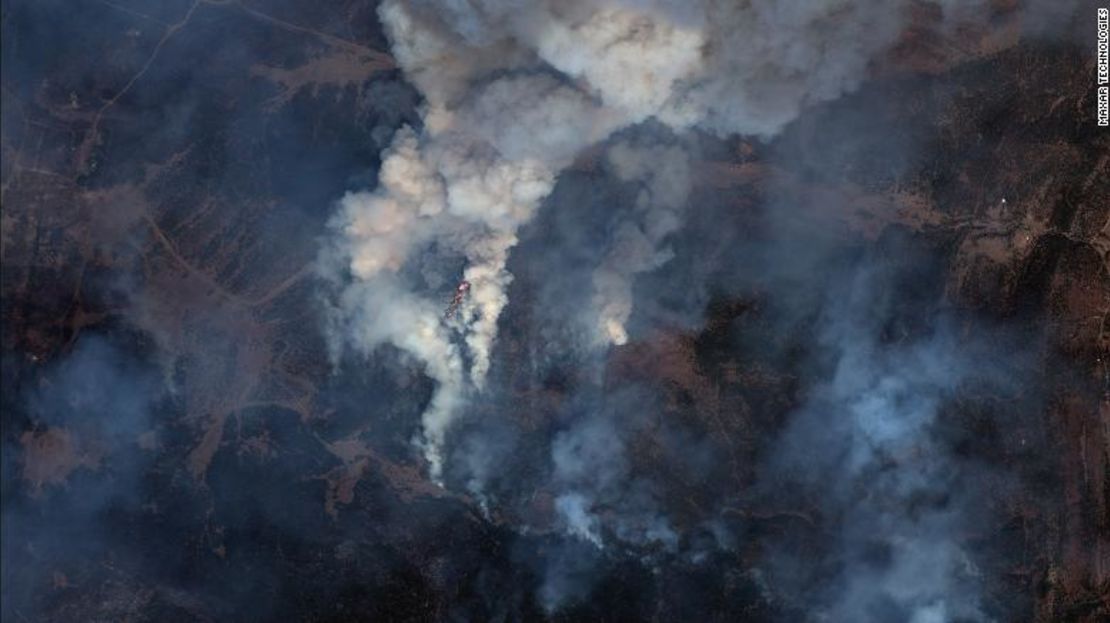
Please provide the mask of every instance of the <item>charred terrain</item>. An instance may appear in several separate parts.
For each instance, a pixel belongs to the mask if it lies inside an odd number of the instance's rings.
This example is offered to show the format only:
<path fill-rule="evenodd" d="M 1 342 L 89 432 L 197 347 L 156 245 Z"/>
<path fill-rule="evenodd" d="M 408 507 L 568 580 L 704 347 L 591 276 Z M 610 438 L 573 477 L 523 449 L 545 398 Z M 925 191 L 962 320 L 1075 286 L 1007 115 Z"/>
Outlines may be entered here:
<path fill-rule="evenodd" d="M 1062 15 L 1051 33 L 1032 27 L 1019 2 L 989 2 L 987 21 L 957 32 L 942 30 L 923 3 L 894 48 L 872 63 L 858 90 L 808 109 L 769 141 L 697 136 L 685 223 L 669 237 L 673 258 L 637 275 L 628 341 L 597 354 L 570 346 L 581 329 L 572 318 L 604 253 L 602 239 L 642 189 L 621 177 L 600 149 L 577 155 L 507 260 L 513 275 L 484 395 L 470 402 L 448 438 L 442 487 L 413 443 L 435 384 L 409 357 L 387 345 L 368 356 L 331 347 L 317 263 L 335 203 L 346 191 L 375 186 L 383 152 L 402 125 L 419 126 L 421 96 L 396 66 L 372 2 L 70 2 L 5 0 L 2 11 L 3 617 L 4 621 L 910 621 L 923 559 L 949 555 L 960 573 L 935 579 L 951 609 L 926 621 L 1102 621 L 1110 619 L 1110 134 L 1095 126 L 1093 17 Z M 871 400 L 921 415 L 897 431 L 870 419 Z M 666 130 L 626 129 L 619 139 L 655 143 Z M 575 528 L 567 504 L 589 499 L 587 528 Z M 839 404 L 863 422 L 857 430 L 830 418 Z M 447 305 L 458 282 L 431 284 Z"/>

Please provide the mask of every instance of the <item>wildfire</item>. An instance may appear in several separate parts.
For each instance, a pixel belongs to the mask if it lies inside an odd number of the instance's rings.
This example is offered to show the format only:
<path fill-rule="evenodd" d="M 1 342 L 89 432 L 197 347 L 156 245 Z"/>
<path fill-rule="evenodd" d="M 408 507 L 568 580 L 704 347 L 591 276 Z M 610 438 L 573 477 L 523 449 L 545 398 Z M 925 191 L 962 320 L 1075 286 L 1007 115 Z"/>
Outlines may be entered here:
<path fill-rule="evenodd" d="M 457 286 L 452 299 L 445 311 L 443 318 L 447 320 L 453 317 L 464 300 L 470 289 L 470 283 L 463 279 Z"/>

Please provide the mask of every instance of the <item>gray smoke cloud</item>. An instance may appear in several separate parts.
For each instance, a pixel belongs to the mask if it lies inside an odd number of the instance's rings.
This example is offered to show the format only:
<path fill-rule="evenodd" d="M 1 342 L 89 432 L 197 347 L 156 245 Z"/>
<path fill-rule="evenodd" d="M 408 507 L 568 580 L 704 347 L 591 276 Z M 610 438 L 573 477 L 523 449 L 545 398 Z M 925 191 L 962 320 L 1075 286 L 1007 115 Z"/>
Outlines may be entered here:
<path fill-rule="evenodd" d="M 632 214 L 620 221 L 613 233 L 611 247 L 593 276 L 594 297 L 601 339 L 616 345 L 624 345 L 628 340 L 626 324 L 633 308 L 632 286 L 635 275 L 659 268 L 673 257 L 673 251 L 663 246 L 664 241 L 678 230 L 684 222 L 684 210 L 690 189 L 690 157 L 682 147 L 671 145 L 638 146 L 627 142 L 618 142 L 610 147 L 607 157 L 620 181 L 637 183 L 639 187 Z"/>
<path fill-rule="evenodd" d="M 791 595 L 804 603 L 810 603 L 819 620 L 942 622 L 988 620 L 981 603 L 981 575 L 966 545 L 966 532 L 981 511 L 982 475 L 969 471 L 977 466 L 960 463 L 939 431 L 943 410 L 972 384 L 979 390 L 1014 394 L 1014 381 L 996 359 L 1017 351 L 982 341 L 980 336 L 961 334 L 959 326 L 927 313 L 927 328 L 897 340 L 883 339 L 883 323 L 890 320 L 892 276 L 866 266 L 844 280 L 838 280 L 820 320 L 820 356 L 833 360 L 827 379 L 812 388 L 806 404 L 795 413 L 772 453 L 770 473 L 777 479 L 801 481 L 824 515 L 841 527 L 834 538 L 831 570 L 784 551 L 773 557 L 783 586 L 821 567 L 818 595 Z"/>
<path fill-rule="evenodd" d="M 563 333 L 546 325 L 538 330 L 572 339 L 584 379 L 543 449 L 521 450 L 547 466 L 528 481 L 550 496 L 550 519 L 537 522 L 569 537 L 571 552 L 555 548 L 538 594 L 550 613 L 589 590 L 592 565 L 582 561 L 583 545 L 602 558 L 618 546 L 644 555 L 705 556 L 687 533 L 691 523 L 670 517 L 657 483 L 634 467 L 630 446 L 658 404 L 647 394 L 613 395 L 602 362 L 608 350 L 634 340 L 637 281 L 675 263 L 678 249 L 697 249 L 698 243 L 678 244 L 690 214 L 700 144 L 740 134 L 771 140 L 807 109 L 859 88 L 874 62 L 897 41 L 909 23 L 912 1 L 718 2 L 619 1 L 441 2 L 385 2 L 379 10 L 399 66 L 424 97 L 421 126 L 399 130 L 384 155 L 378 187 L 344 196 L 321 267 L 339 288 L 333 313 L 335 348 L 351 345 L 366 354 L 387 343 L 412 357 L 437 386 L 422 418 L 421 447 L 432 479 L 444 483 L 448 436 L 468 406 L 500 393 L 487 387 L 500 316 L 509 304 L 509 258 L 523 230 L 542 209 L 564 210 L 566 199 L 550 200 L 566 170 L 590 150 L 606 178 L 633 199 L 584 226 L 604 226 L 576 255 L 574 270 L 561 272 L 553 251 L 538 295 L 555 307 L 542 313 L 574 316 Z M 768 594 L 791 592 L 816 620 L 909 621 L 986 620 L 976 565 L 960 534 L 979 508 L 958 486 L 965 471 L 936 430 L 951 399 L 969 383 L 1007 385 L 1007 378 L 984 378 L 999 350 L 968 351 L 970 342 L 929 315 L 927 334 L 889 343 L 888 275 L 874 275 L 866 265 L 848 274 L 830 274 L 824 265 L 844 255 L 843 241 L 778 229 L 786 221 L 809 218 L 789 206 L 771 206 L 789 215 L 770 224 L 771 264 L 809 264 L 795 275 L 770 265 L 762 279 L 786 278 L 766 293 L 783 312 L 782 326 L 817 313 L 821 329 L 807 349 L 826 369 L 791 416 L 766 468 L 766 478 L 793 482 L 817 503 L 835 534 L 829 568 L 772 551 Z M 537 527 L 513 492 L 499 500 L 498 484 L 509 457 L 516 457 L 514 434 L 489 435 L 490 424 L 463 435 L 450 457 L 454 476 L 487 512 L 503 503 L 526 530 Z M 737 542 L 716 508 L 697 520 L 712 529 L 711 547 L 730 548 Z M 958 21 L 978 17 L 982 3 L 934 2 L 941 16 Z M 834 166 L 805 153 L 797 170 L 835 178 Z M 878 136 L 880 152 L 908 160 L 914 147 Z M 457 314 L 442 313 L 456 283 L 470 284 Z M 751 267 L 739 282 L 750 288 L 760 282 Z M 678 276 L 703 270 L 684 265 L 671 271 Z M 677 439 L 686 433 L 678 426 L 661 436 Z M 575 302 L 551 293 L 570 288 Z M 596 263 L 583 271 L 583 257 Z"/>
<path fill-rule="evenodd" d="M 616 392 L 616 395 L 586 403 L 599 408 L 574 420 L 568 428 L 555 436 L 551 447 L 552 477 L 548 487 L 555 493 L 554 508 L 566 532 L 602 548 L 607 534 L 621 542 L 634 545 L 654 544 L 668 550 L 676 549 L 678 537 L 661 511 L 652 484 L 644 478 L 633 475 L 627 457 L 628 437 L 644 426 L 643 421 L 653 408 L 652 402 L 635 392 Z"/>
<path fill-rule="evenodd" d="M 332 314 L 340 339 L 366 351 L 388 342 L 415 357 L 437 383 L 436 394 L 424 415 L 422 445 L 433 479 L 442 477 L 444 440 L 461 404 L 484 388 L 499 317 L 507 302 L 507 258 L 520 230 L 550 193 L 559 174 L 584 148 L 601 142 L 617 130 L 653 119 L 675 130 L 772 136 L 809 104 L 835 98 L 859 85 L 872 58 L 891 45 L 901 30 L 910 1 L 724 2 L 625 1 L 427 2 L 384 2 L 379 9 L 397 63 L 425 98 L 422 128 L 399 131 L 384 159 L 379 187 L 345 196 L 332 225 L 336 235 L 321 264 L 324 273 L 347 284 Z M 635 275 L 660 265 L 668 256 L 659 243 L 680 225 L 681 183 L 649 170 L 631 151 L 617 147 L 610 154 L 622 178 L 642 178 L 650 189 L 644 217 L 618 227 L 610 256 L 593 276 L 599 344 L 620 344 L 628 339 L 623 324 L 630 312 L 629 282 Z M 446 289 L 463 279 L 471 286 L 459 314 L 446 319 L 441 314 Z M 659 153 L 664 165 L 683 156 Z"/>

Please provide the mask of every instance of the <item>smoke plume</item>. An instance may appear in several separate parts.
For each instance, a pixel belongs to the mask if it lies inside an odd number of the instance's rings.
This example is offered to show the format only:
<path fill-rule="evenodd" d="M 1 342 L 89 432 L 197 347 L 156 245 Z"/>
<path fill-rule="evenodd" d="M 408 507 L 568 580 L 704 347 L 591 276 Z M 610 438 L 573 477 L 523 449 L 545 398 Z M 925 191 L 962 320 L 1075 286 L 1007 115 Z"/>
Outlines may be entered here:
<path fill-rule="evenodd" d="M 656 145 L 641 147 L 620 141 L 609 149 L 608 158 L 619 180 L 638 182 L 640 188 L 635 200 L 634 213 L 616 226 L 610 250 L 594 274 L 593 279 L 599 326 L 605 340 L 620 346 L 628 341 L 625 325 L 632 311 L 632 281 L 636 274 L 655 269 L 670 260 L 674 252 L 661 247 L 664 240 L 679 229 L 683 221 L 683 211 L 690 188 L 689 156 L 681 147 Z"/>
<path fill-rule="evenodd" d="M 520 227 L 531 219 L 562 171 L 579 153 L 620 129 L 653 119 L 678 132 L 698 129 L 718 134 L 774 135 L 808 104 L 836 98 L 859 84 L 871 59 L 896 39 L 908 2 L 699 2 L 497 1 L 453 2 L 384 2 L 378 10 L 399 65 L 424 96 L 423 127 L 399 131 L 385 156 L 378 188 L 346 195 L 332 224 L 337 235 L 323 265 L 325 273 L 346 283 L 333 315 L 342 338 L 367 352 L 384 343 L 393 344 L 422 363 L 439 388 L 424 416 L 422 446 L 433 477 L 441 477 L 445 434 L 466 396 L 484 388 L 499 317 L 512 276 L 505 268 Z M 593 275 L 598 344 L 622 344 L 628 339 L 624 325 L 631 311 L 631 278 L 667 261 L 661 242 L 681 225 L 683 154 L 659 148 L 643 152 L 615 145 L 609 155 L 622 180 L 641 179 L 645 187 L 639 217 L 617 227 L 610 254 Z M 440 311 L 451 287 L 465 279 L 471 289 L 458 314 L 443 320 Z"/>

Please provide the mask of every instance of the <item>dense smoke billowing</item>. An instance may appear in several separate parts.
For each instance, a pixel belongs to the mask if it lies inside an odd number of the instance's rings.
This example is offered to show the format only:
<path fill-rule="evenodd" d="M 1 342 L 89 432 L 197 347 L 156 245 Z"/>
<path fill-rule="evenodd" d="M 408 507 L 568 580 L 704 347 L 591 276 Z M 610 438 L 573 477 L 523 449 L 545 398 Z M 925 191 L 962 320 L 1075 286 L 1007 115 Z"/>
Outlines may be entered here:
<path fill-rule="evenodd" d="M 334 317 L 360 349 L 390 342 L 420 360 L 439 387 L 424 417 L 423 447 L 433 478 L 441 478 L 444 435 L 466 394 L 484 388 L 490 355 L 511 277 L 505 266 L 520 227 L 531 218 L 561 172 L 585 148 L 603 140 L 615 131 L 652 118 L 678 131 L 697 128 L 723 135 L 738 133 L 772 136 L 807 104 L 832 99 L 857 86 L 873 56 L 897 37 L 908 2 L 863 2 L 774 3 L 660 2 L 628 3 L 564 2 L 384 3 L 379 11 L 399 64 L 425 97 L 422 129 L 400 131 L 384 160 L 379 189 L 345 196 L 334 224 L 340 236 L 324 263 L 325 274 L 349 274 L 353 282 L 339 300 Z M 630 277 L 662 262 L 666 252 L 656 248 L 682 221 L 674 212 L 683 202 L 681 184 L 659 196 L 646 196 L 648 228 L 627 224 L 615 233 L 611 258 L 594 275 L 598 343 L 625 343 Z M 647 176 L 649 186 L 673 182 L 646 170 L 627 149 L 612 153 L 621 177 Z M 440 317 L 441 300 L 461 277 L 472 289 L 459 314 L 445 322 Z M 665 167 L 683 155 L 671 153 L 651 166 Z"/>
<path fill-rule="evenodd" d="M 1107 323 L 1105 134 L 1094 134 L 1087 39 L 1077 2 L 949 0 L 348 0 L 338 3 L 241 2 L 87 3 L 5 0 L 2 43 L 3 261 L 2 617 L 4 621 L 697 621 L 915 623 L 1096 620 L 1107 612 L 1105 415 Z"/>
<path fill-rule="evenodd" d="M 346 194 L 332 223 L 335 235 L 320 264 L 337 289 L 331 316 L 333 349 L 352 345 L 365 354 L 387 343 L 412 356 L 435 383 L 418 441 L 434 481 L 462 483 L 488 513 L 492 507 L 524 517 L 529 503 L 507 485 L 497 466 L 531 453 L 530 484 L 551 494 L 551 526 L 520 519 L 522 530 L 556 528 L 579 553 L 584 542 L 603 550 L 609 542 L 636 549 L 645 561 L 705 555 L 706 541 L 690 539 L 692 528 L 713 534 L 709 548 L 729 548 L 734 540 L 721 523 L 729 499 L 721 499 L 699 519 L 675 519 L 662 501 L 661 485 L 632 464 L 629 448 L 652 428 L 682 453 L 716 462 L 722 454 L 676 422 L 659 432 L 660 401 L 644 388 L 615 389 L 605 366 L 608 351 L 632 343 L 637 281 L 671 263 L 681 247 L 696 254 L 699 242 L 680 238 L 690 215 L 700 145 L 740 134 L 771 140 L 806 109 L 858 88 L 873 60 L 893 44 L 905 26 L 911 2 L 469 2 L 387 2 L 379 9 L 399 65 L 424 96 L 421 126 L 399 130 L 384 156 L 378 188 Z M 841 272 L 825 270 L 847 253 L 835 240 L 777 230 L 773 221 L 763 234 L 775 260 L 790 263 L 805 255 L 813 272 L 764 290 L 785 316 L 822 325 L 804 351 L 828 377 L 818 376 L 762 470 L 765 480 L 790 482 L 845 529 L 814 599 L 797 599 L 834 620 L 983 620 L 974 564 L 960 544 L 959 532 L 972 514 L 970 496 L 951 492 L 962 472 L 933 430 L 948 400 L 990 366 L 994 353 L 964 356 L 965 343 L 928 313 L 923 332 L 891 346 L 888 323 L 900 321 L 884 304 L 889 279 L 875 279 L 868 261 Z M 564 199 L 551 197 L 564 172 L 590 148 L 608 182 L 622 189 L 623 205 L 598 205 L 610 217 L 584 217 L 579 227 L 602 227 L 592 243 L 564 247 L 568 260 L 552 259 L 536 294 L 568 329 L 580 378 L 545 447 L 519 449 L 509 421 L 472 424 L 453 449 L 446 446 L 462 415 L 476 403 L 503 400 L 503 389 L 489 386 L 499 320 L 510 303 L 510 255 L 539 209 L 568 210 Z M 546 570 L 541 599 L 550 611 L 582 592 L 589 565 L 551 563 Z M 681 265 L 669 278 L 733 293 L 759 285 L 753 267 L 720 267 L 713 284 Z M 780 587 L 806 586 L 803 560 L 772 555 L 769 571 Z M 979 5 L 938 3 L 940 15 L 969 20 Z M 470 288 L 457 314 L 442 311 L 458 283 Z M 914 148 L 891 141 L 880 148 L 903 159 Z M 700 314 L 699 296 L 688 299 L 686 313 Z M 730 244 L 729 236 L 713 234 L 710 244 Z M 554 554 L 550 561 L 580 559 L 580 555 Z M 551 294 L 561 287 L 575 292 L 570 298 Z M 922 303 L 934 310 L 940 293 Z"/>

